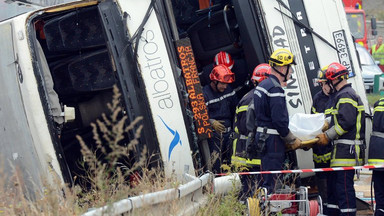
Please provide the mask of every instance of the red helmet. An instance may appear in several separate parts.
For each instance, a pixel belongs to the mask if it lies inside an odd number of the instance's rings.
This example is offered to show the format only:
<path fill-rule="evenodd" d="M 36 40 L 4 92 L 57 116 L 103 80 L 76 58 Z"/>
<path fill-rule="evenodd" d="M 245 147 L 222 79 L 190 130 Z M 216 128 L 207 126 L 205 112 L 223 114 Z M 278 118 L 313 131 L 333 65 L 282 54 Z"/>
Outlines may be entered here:
<path fill-rule="evenodd" d="M 224 83 L 233 83 L 235 80 L 235 76 L 234 74 L 227 66 L 223 65 L 218 65 L 214 67 L 210 74 L 210 78 L 213 82 L 215 80 Z"/>
<path fill-rule="evenodd" d="M 259 83 L 265 79 L 267 79 L 269 75 L 271 72 L 271 66 L 269 64 L 263 63 L 264 64 L 260 64 L 256 67 L 255 68 L 252 75 L 251 79 L 253 82 L 257 81 Z"/>
<path fill-rule="evenodd" d="M 346 67 L 339 63 L 335 62 L 329 65 L 327 70 L 326 71 L 325 75 L 327 79 L 333 81 L 331 80 L 342 79 L 348 79 L 348 71 Z"/>
<path fill-rule="evenodd" d="M 222 51 L 219 52 L 219 53 L 215 55 L 214 62 L 215 66 L 218 65 L 222 64 L 226 66 L 230 69 L 232 69 L 234 62 L 230 54 L 226 52 Z"/>

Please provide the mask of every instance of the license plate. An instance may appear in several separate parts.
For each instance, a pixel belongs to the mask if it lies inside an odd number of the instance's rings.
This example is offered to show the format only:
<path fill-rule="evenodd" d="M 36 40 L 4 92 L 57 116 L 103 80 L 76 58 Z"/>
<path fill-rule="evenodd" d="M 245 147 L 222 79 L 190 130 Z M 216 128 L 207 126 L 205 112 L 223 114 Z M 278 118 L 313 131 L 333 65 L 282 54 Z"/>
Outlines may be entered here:
<path fill-rule="evenodd" d="M 340 31 L 333 32 L 333 35 L 337 50 L 338 50 L 338 54 L 340 63 L 346 67 L 348 69 L 349 73 L 349 77 L 351 77 L 355 76 L 354 72 L 352 70 L 352 66 L 350 58 L 349 49 L 346 42 L 344 30 L 340 30 Z"/>

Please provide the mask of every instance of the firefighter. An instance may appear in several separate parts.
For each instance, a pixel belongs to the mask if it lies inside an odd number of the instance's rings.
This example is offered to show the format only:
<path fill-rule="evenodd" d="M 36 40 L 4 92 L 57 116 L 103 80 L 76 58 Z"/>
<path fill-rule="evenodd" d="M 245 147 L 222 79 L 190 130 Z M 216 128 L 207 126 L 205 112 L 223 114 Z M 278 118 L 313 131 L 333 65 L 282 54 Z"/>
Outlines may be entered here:
<path fill-rule="evenodd" d="M 312 114 L 321 113 L 325 113 L 326 116 L 329 116 L 330 106 L 332 104 L 331 99 L 331 88 L 329 83 L 326 78 L 325 73 L 328 67 L 328 65 L 318 71 L 318 75 L 316 81 L 320 85 L 322 90 L 317 93 L 313 98 L 313 103 L 311 111 Z M 330 163 L 332 147 L 331 143 L 327 143 L 329 144 L 325 146 L 319 146 L 317 145 L 313 146 L 313 159 L 315 168 L 326 168 L 330 167 Z M 328 172 L 320 172 L 316 174 L 316 182 L 318 189 L 320 195 L 322 199 L 324 208 L 323 207 L 324 214 L 328 215 L 326 207 L 327 203 L 327 186 Z M 326 120 L 325 126 L 323 127 L 323 131 L 328 129 L 329 124 Z"/>
<path fill-rule="evenodd" d="M 203 70 L 200 74 L 199 73 L 202 86 L 208 85 L 210 82 L 211 81 L 209 76 L 211 72 L 214 67 L 221 64 L 227 66 L 233 73 L 232 69 L 235 64 L 234 60 L 233 60 L 231 55 L 229 53 L 222 51 L 221 51 L 215 55 L 213 61 L 213 65 L 212 63 L 207 65 L 204 68 L 203 66 Z"/>
<path fill-rule="evenodd" d="M 285 154 L 286 150 L 295 150 L 301 146 L 301 140 L 292 134 L 288 128 L 289 120 L 287 107 L 283 87 L 287 87 L 287 82 L 290 78 L 293 71 L 292 65 L 296 64 L 294 60 L 294 56 L 288 49 L 278 49 L 272 53 L 269 59 L 269 64 L 271 67 L 271 73 L 268 79 L 265 80 L 257 86 L 254 92 L 254 107 L 256 115 L 256 122 L 257 126 L 254 144 L 257 145 L 257 149 L 261 152 L 261 169 L 267 171 L 283 169 L 283 165 L 285 158 Z M 263 180 L 262 186 L 268 189 L 268 193 L 272 193 L 275 188 L 275 183 L 279 175 L 267 174 L 262 176 Z"/>
<path fill-rule="evenodd" d="M 238 100 L 235 91 L 228 85 L 234 82 L 235 76 L 227 66 L 223 65 L 216 65 L 213 69 L 210 75 L 211 83 L 203 88 L 204 99 L 205 99 L 208 110 L 209 120 L 214 130 L 213 133 L 213 137 L 208 140 L 211 155 L 214 152 L 219 153 L 219 158 L 213 163 L 213 172 L 220 173 L 221 162 L 229 162 L 230 158 L 230 145 L 229 138 L 231 130 L 232 121 Z"/>
<path fill-rule="evenodd" d="M 380 98 L 374 105 L 373 126 L 373 131 L 370 140 L 370 144 L 368 158 L 368 165 L 384 165 L 384 150 L 383 146 L 384 142 L 384 98 Z M 375 198 L 376 203 L 375 216 L 383 216 L 384 214 L 384 169 L 374 169 L 372 173 L 372 180 L 374 184 L 374 188 Z"/>
<path fill-rule="evenodd" d="M 370 51 L 372 55 L 373 58 L 377 61 L 379 61 L 379 65 L 380 69 L 384 72 L 384 45 L 382 44 L 383 40 L 383 35 L 382 37 L 381 35 L 377 37 L 377 42 L 376 44 L 372 46 Z"/>
<path fill-rule="evenodd" d="M 248 74 L 248 70 L 247 65 L 244 59 L 240 58 L 233 58 L 229 53 L 224 51 L 220 51 L 220 52 L 216 54 L 213 60 L 213 64 L 209 64 L 204 67 L 203 66 L 202 72 L 200 75 L 201 84 L 204 86 L 210 83 L 209 75 L 213 68 L 217 65 L 222 64 L 228 67 L 234 73 L 236 78 L 234 82 L 230 84 L 233 89 L 237 92 L 241 90 L 244 85 L 244 84 L 247 80 Z M 237 93 L 237 96 L 240 98 L 251 89 L 249 87 L 246 92 L 242 93 Z"/>
<path fill-rule="evenodd" d="M 333 149 L 331 155 L 330 167 L 358 166 L 363 164 L 364 147 L 365 127 L 365 115 L 363 103 L 360 98 L 347 82 L 348 76 L 348 71 L 345 66 L 336 62 L 330 64 L 326 72 L 326 77 L 330 84 L 331 90 L 334 94 L 331 107 L 331 128 L 330 128 L 316 137 L 319 138 L 318 145 L 326 146 L 331 140 L 333 143 Z M 356 215 L 356 204 L 353 178 L 355 173 L 354 169 L 344 171 L 330 172 L 328 180 L 328 202 L 327 206 L 329 215 Z"/>
<path fill-rule="evenodd" d="M 254 129 L 247 127 L 247 114 L 249 105 L 253 107 L 253 94 L 254 88 L 241 99 L 236 108 L 233 127 L 233 152 L 231 160 L 232 165 L 236 167 L 245 167 L 249 171 L 260 171 L 260 155 L 251 156 L 247 156 L 246 145 L 248 138 L 248 133 Z M 240 179 L 242 184 L 242 189 L 240 192 L 240 200 L 244 200 L 250 195 L 254 188 L 252 188 L 257 180 L 255 175 L 240 175 Z M 254 70 L 252 75 L 251 80 L 255 87 L 262 81 L 267 78 L 270 73 L 270 66 L 267 64 L 259 64 Z M 253 108 L 250 112 L 254 112 Z M 253 120 L 254 123 L 254 117 Z"/>

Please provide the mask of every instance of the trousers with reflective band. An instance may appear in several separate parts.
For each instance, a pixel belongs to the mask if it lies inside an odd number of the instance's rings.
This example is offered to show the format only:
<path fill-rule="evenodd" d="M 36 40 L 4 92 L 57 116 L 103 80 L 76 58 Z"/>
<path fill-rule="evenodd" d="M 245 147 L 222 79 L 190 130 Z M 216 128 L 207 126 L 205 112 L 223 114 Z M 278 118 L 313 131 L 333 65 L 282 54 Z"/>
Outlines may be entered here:
<path fill-rule="evenodd" d="M 353 170 L 347 170 L 349 171 L 344 171 L 330 172 L 327 180 L 328 192 L 328 203 L 327 205 L 328 215 L 356 215 L 356 200 L 355 195 L 354 184 L 353 180 L 355 171 Z"/>

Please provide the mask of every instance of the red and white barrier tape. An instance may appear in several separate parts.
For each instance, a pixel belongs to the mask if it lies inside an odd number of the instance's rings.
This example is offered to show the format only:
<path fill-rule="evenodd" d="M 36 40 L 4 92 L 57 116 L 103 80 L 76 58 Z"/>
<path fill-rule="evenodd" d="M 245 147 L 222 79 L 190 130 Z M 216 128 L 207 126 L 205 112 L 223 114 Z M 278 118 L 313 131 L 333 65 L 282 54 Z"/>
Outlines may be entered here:
<path fill-rule="evenodd" d="M 279 174 L 298 173 L 318 172 L 343 171 L 344 170 L 358 170 L 366 168 L 364 169 L 380 168 L 384 168 L 384 165 L 367 165 L 363 166 L 344 167 L 326 168 L 306 169 L 291 170 L 287 170 L 267 171 L 262 171 L 250 172 L 246 172 L 230 173 L 232 174 L 245 175 L 264 174 Z M 228 173 L 221 173 L 217 174 L 214 175 L 218 176 L 222 176 L 230 174 Z"/>

